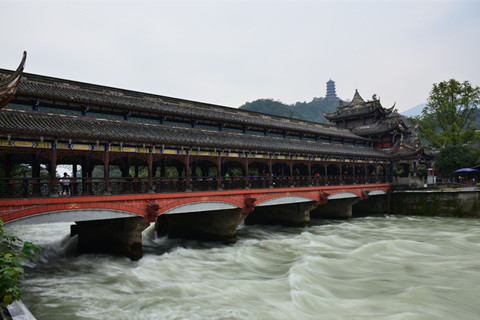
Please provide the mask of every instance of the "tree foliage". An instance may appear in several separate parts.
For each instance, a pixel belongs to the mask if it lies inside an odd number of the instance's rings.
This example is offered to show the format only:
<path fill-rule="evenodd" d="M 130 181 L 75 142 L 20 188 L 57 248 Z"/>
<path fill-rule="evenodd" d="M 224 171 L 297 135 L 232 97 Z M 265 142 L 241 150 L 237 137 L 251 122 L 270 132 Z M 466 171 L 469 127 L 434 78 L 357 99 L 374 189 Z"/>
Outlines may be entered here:
<path fill-rule="evenodd" d="M 435 167 L 437 175 L 446 177 L 448 176 L 452 177 L 457 169 L 470 167 L 474 165 L 479 156 L 479 152 L 469 147 L 460 145 L 450 145 L 442 149 L 435 163 Z"/>
<path fill-rule="evenodd" d="M 418 126 L 419 134 L 420 138 L 430 147 L 438 148 L 452 144 L 463 144 L 472 142 L 477 138 L 476 127 L 472 125 L 480 103 L 480 88 L 472 86 L 469 81 L 460 82 L 454 79 L 434 84 L 429 96 L 427 105 L 423 110 L 421 115 L 409 118 L 410 122 Z"/>
<path fill-rule="evenodd" d="M 25 275 L 25 271 L 21 264 L 21 259 L 37 259 L 39 247 L 29 242 L 24 242 L 17 237 L 16 236 L 6 235 L 3 228 L 3 222 L 0 218 L 0 297 L 4 305 L 7 305 L 16 300 L 20 299 L 20 290 L 18 286 L 19 282 Z"/>

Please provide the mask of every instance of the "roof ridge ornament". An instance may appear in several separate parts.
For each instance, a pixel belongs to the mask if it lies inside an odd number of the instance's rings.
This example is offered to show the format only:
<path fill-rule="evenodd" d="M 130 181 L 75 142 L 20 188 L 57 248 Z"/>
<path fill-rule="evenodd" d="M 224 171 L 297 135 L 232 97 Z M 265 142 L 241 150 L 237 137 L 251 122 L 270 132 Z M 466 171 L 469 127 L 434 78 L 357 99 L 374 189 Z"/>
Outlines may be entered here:
<path fill-rule="evenodd" d="M 351 105 L 356 105 L 365 103 L 365 102 L 361 96 L 360 95 L 358 91 L 358 89 L 356 89 L 355 92 L 354 96 L 350 104 Z"/>
<path fill-rule="evenodd" d="M 0 81 L 0 109 L 8 104 L 8 103 L 13 97 L 16 91 L 17 85 L 22 74 L 24 67 L 27 55 L 26 51 L 23 52 L 23 57 L 19 65 L 16 70 L 13 74 L 6 78 Z"/>

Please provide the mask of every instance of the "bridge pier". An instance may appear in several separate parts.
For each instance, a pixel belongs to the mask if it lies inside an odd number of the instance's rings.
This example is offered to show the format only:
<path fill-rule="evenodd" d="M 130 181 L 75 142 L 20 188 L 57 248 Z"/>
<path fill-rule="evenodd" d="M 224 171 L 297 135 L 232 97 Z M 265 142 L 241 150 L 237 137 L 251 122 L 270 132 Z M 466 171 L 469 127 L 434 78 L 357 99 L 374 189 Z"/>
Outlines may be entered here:
<path fill-rule="evenodd" d="M 316 218 L 335 219 L 347 219 L 352 217 L 352 207 L 361 200 L 358 198 L 347 198 L 345 199 L 340 199 L 328 200 L 327 204 L 320 205 L 315 209 L 311 211 L 311 216 Z"/>
<path fill-rule="evenodd" d="M 257 224 L 272 225 L 279 224 L 285 226 L 307 226 L 310 222 L 310 211 L 317 206 L 317 201 L 310 201 L 308 202 L 295 203 L 267 206 L 257 206 L 254 210 L 245 220 L 245 224 L 250 225 Z"/>
<path fill-rule="evenodd" d="M 359 203 L 353 205 L 352 209 L 353 215 L 362 215 L 375 214 L 384 213 L 388 212 L 388 199 L 389 195 L 386 194 L 382 195 L 369 196 L 367 199 L 357 202 Z"/>
<path fill-rule="evenodd" d="M 122 255 L 137 261 L 143 256 L 142 243 L 142 231 L 150 225 L 144 221 L 143 217 L 132 217 L 130 218 L 124 218 L 100 220 L 82 221 L 77 222 L 72 227 L 72 234 L 78 234 L 78 253 L 104 253 Z"/>
<path fill-rule="evenodd" d="M 163 214 L 157 217 L 156 228 L 158 235 L 167 235 L 172 238 L 196 239 L 200 240 L 221 241 L 228 243 L 236 243 L 236 232 L 237 228 L 244 220 L 248 213 L 242 212 L 242 208 L 231 209 L 185 213 L 173 214 Z"/>

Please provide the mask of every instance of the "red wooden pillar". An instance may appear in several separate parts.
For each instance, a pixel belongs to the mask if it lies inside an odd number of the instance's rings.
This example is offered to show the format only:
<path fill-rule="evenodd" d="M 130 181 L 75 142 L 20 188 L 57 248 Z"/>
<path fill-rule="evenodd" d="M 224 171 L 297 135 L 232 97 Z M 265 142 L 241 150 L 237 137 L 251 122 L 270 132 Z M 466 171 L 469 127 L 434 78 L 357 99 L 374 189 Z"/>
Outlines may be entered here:
<path fill-rule="evenodd" d="M 325 185 L 328 185 L 328 163 L 326 160 L 324 163 L 324 169 Z"/>
<path fill-rule="evenodd" d="M 190 174 L 190 165 L 189 150 L 186 150 L 185 163 L 185 176 L 186 190 L 189 191 L 191 190 L 190 185 L 191 181 Z"/>
<path fill-rule="evenodd" d="M 293 156 L 290 156 L 289 166 L 290 172 L 289 178 L 290 182 L 290 187 L 293 187 L 293 182 L 294 184 L 293 177 Z"/>
<path fill-rule="evenodd" d="M 245 188 L 249 188 L 249 175 L 248 158 L 248 152 L 246 152 L 245 155 L 245 184 Z"/>
<path fill-rule="evenodd" d="M 149 149 L 149 153 L 147 157 L 148 173 L 148 191 L 146 192 L 153 192 L 153 150 L 151 146 Z"/>
<path fill-rule="evenodd" d="M 110 187 L 109 182 L 110 182 L 109 175 L 109 149 L 110 145 L 108 142 L 105 146 L 105 149 L 103 154 L 104 170 L 104 194 L 110 194 L 110 190 L 109 192 Z"/>
<path fill-rule="evenodd" d="M 312 186 L 312 182 L 311 165 L 311 158 L 309 155 L 308 160 L 308 180 L 309 186 Z"/>
<path fill-rule="evenodd" d="M 340 172 L 339 179 L 339 184 L 344 184 L 343 181 L 343 165 L 341 161 L 340 163 L 340 167 L 339 174 Z"/>
<path fill-rule="evenodd" d="M 364 174 L 365 178 L 365 182 L 363 183 L 368 183 L 369 181 L 368 168 L 367 163 L 364 164 L 365 176 Z"/>
<path fill-rule="evenodd" d="M 54 196 L 58 194 L 55 191 L 55 190 L 57 186 L 56 176 L 57 158 L 57 141 L 55 140 L 52 144 L 52 148 L 50 154 L 50 196 Z"/>
<path fill-rule="evenodd" d="M 222 189 L 222 180 L 221 163 L 221 153 L 219 150 L 217 160 L 217 187 L 218 189 Z"/>
<path fill-rule="evenodd" d="M 268 186 L 271 187 L 273 186 L 272 181 L 273 183 L 272 168 L 272 156 L 274 155 L 270 155 L 269 160 L 269 182 Z"/>
<path fill-rule="evenodd" d="M 356 169 L 355 160 L 352 160 L 352 164 L 353 176 L 353 184 L 356 184 Z"/>

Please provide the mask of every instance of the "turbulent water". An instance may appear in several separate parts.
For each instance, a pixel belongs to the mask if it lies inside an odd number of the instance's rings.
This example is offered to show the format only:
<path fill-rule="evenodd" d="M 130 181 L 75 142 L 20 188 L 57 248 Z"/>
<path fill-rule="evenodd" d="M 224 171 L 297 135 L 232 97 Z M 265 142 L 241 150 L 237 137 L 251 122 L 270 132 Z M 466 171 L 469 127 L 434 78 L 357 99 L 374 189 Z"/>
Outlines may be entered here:
<path fill-rule="evenodd" d="M 264 319 L 480 319 L 480 220 L 470 219 L 376 216 L 342 221 L 315 221 L 310 228 L 242 227 L 238 230 L 238 242 L 234 245 L 173 240 L 163 238 L 155 239 L 153 230 L 148 228 L 144 234 L 145 255 L 140 261 L 134 262 L 124 258 L 101 255 L 85 255 L 76 258 L 68 254 L 72 243 L 65 237 L 69 231 L 68 224 L 11 227 L 7 228 L 24 239 L 41 244 L 44 249 L 40 263 L 32 265 L 22 286 L 24 302 L 37 319 Z"/>

